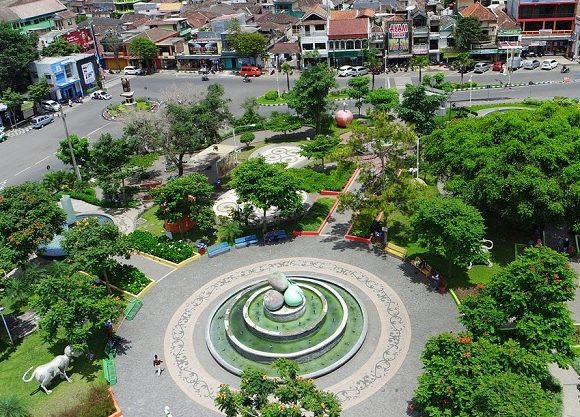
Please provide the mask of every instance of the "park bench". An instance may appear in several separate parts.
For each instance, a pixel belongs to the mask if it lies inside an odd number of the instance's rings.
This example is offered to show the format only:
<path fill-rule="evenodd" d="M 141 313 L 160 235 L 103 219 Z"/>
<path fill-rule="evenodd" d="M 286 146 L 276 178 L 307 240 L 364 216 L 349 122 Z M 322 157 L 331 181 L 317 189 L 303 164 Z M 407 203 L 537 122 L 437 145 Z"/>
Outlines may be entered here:
<path fill-rule="evenodd" d="M 116 367 L 114 359 L 103 359 L 102 362 L 105 380 L 110 384 L 108 385 L 115 385 L 117 382 Z"/>
<path fill-rule="evenodd" d="M 226 252 L 229 252 L 231 248 L 230 247 L 228 243 L 229 242 L 222 242 L 208 247 L 207 249 L 208 257 L 212 258 L 213 257 Z"/>
<path fill-rule="evenodd" d="M 138 312 L 144 303 L 139 299 L 136 298 L 131 301 L 130 301 L 125 309 L 124 314 L 126 319 L 128 320 L 132 320 Z"/>
<path fill-rule="evenodd" d="M 256 235 L 250 235 L 241 237 L 235 239 L 235 247 L 237 248 L 241 248 L 249 246 L 258 243 L 258 240 Z"/>
<path fill-rule="evenodd" d="M 116 356 L 116 348 L 115 346 L 110 344 L 111 343 L 106 343 L 104 351 L 106 358 L 110 359 L 114 359 Z"/>
<path fill-rule="evenodd" d="M 433 269 L 430 265 L 426 264 L 423 267 L 421 264 L 422 259 L 420 257 L 416 257 L 412 262 L 411 260 L 411 265 L 418 269 L 422 274 L 425 277 L 429 279 L 432 275 Z M 439 274 L 440 278 L 439 277 L 439 282 L 437 287 L 437 291 L 443 294 L 447 292 L 448 288 L 448 283 L 446 278 L 441 274 Z"/>
<path fill-rule="evenodd" d="M 265 243 L 278 242 L 276 241 L 286 240 L 288 237 L 286 231 L 282 229 L 278 230 L 272 231 L 266 233 L 264 237 L 264 239 Z"/>
<path fill-rule="evenodd" d="M 406 258 L 407 253 L 407 249 L 404 248 L 396 245 L 390 242 L 388 242 L 385 247 L 384 249 L 387 253 L 403 260 L 407 259 Z"/>

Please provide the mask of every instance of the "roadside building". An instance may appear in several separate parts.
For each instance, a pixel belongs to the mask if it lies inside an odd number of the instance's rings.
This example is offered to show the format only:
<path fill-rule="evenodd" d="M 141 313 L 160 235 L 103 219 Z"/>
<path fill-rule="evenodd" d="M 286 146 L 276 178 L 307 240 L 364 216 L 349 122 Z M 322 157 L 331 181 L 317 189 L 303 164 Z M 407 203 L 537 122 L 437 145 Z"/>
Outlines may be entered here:
<path fill-rule="evenodd" d="M 304 59 L 304 54 L 306 54 L 308 63 L 312 64 L 319 61 L 324 63 L 329 59 L 328 46 L 328 12 L 319 5 L 316 5 L 304 14 L 298 23 L 299 30 L 298 34 L 300 41 L 300 49 L 302 52 L 302 59 Z M 303 67 L 306 62 L 302 61 L 301 66 Z M 317 57 L 314 51 L 317 51 Z"/>
<path fill-rule="evenodd" d="M 330 62 L 333 67 L 339 67 L 343 65 L 362 65 L 363 61 L 363 51 L 369 47 L 369 41 L 372 31 L 371 19 L 375 17 L 375 12 L 369 9 L 348 9 L 350 10 L 330 11 L 328 23 L 328 54 Z M 306 51 L 303 48 L 303 55 Z"/>
<path fill-rule="evenodd" d="M 65 12 L 67 9 L 65 5 L 57 0 L 41 0 L 33 1 L 19 0 L 6 7 L 0 7 L 0 22 L 5 22 L 10 24 L 15 29 L 19 29 L 24 32 L 35 32 L 42 34 L 57 28 L 55 18 L 59 12 Z"/>

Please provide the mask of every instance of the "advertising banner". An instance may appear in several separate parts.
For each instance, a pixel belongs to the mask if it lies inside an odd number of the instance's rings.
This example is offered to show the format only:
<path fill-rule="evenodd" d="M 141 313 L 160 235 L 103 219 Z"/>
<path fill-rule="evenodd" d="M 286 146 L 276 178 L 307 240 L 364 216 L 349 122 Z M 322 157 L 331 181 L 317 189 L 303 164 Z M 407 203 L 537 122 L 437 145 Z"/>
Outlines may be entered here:
<path fill-rule="evenodd" d="M 92 62 L 87 62 L 89 63 L 82 64 L 81 67 L 85 84 L 88 85 L 93 84 L 97 81 L 96 80 L 95 70 Z"/>
<path fill-rule="evenodd" d="M 409 21 L 405 21 L 403 22 L 389 22 L 387 25 L 387 52 L 389 56 L 406 55 L 411 54 L 411 26 Z"/>
<path fill-rule="evenodd" d="M 81 53 L 94 48 L 90 30 L 87 28 L 80 28 L 78 29 L 69 31 L 62 36 L 67 42 L 79 45 Z"/>

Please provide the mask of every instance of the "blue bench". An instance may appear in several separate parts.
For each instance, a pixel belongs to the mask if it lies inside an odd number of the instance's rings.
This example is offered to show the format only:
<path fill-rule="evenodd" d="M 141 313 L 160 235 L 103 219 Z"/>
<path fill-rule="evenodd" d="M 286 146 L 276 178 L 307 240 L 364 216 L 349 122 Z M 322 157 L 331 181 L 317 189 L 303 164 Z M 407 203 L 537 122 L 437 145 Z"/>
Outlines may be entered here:
<path fill-rule="evenodd" d="M 207 248 L 208 257 L 212 257 L 227 252 L 229 252 L 231 248 L 230 247 L 228 243 L 229 242 L 221 242 L 221 243 L 211 246 Z"/>
<path fill-rule="evenodd" d="M 288 237 L 286 231 L 282 229 L 278 230 L 272 231 L 266 233 L 264 237 L 265 244 L 266 243 L 268 243 L 280 241 L 288 239 Z"/>
<path fill-rule="evenodd" d="M 235 247 L 237 248 L 241 248 L 249 246 L 258 243 L 258 239 L 256 235 L 250 235 L 241 237 L 235 239 Z"/>

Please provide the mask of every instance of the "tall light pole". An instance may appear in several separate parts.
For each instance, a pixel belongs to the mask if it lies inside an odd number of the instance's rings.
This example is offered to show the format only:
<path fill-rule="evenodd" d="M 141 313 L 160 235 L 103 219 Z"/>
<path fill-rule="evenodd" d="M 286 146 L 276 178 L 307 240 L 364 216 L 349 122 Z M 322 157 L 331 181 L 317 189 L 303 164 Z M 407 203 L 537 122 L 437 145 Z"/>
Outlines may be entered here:
<path fill-rule="evenodd" d="M 74 170 L 78 181 L 82 181 L 82 178 L 76 160 L 76 156 L 75 158 L 73 147 L 70 138 L 66 121 L 66 117 L 64 111 L 63 112 L 63 107 L 61 104 L 60 109 L 60 114 L 63 122 L 66 138 L 71 156 L 72 161 Z"/>
<path fill-rule="evenodd" d="M 420 157 L 419 153 L 420 147 L 420 137 L 421 136 L 417 135 L 417 141 L 416 148 L 417 146 L 416 157 L 417 155 L 416 162 L 416 178 L 419 179 L 419 161 Z"/>
<path fill-rule="evenodd" d="M 4 308 L 3 306 L 0 306 L 0 315 L 1 317 L 7 332 L 12 345 L 14 344 L 9 328 L 7 324 L 4 316 L 2 312 L 3 312 Z"/>
<path fill-rule="evenodd" d="M 275 70 L 276 76 L 276 80 L 277 90 L 278 96 L 280 96 L 279 79 L 279 73 L 278 69 L 279 67 L 279 55 L 276 55 L 276 66 Z"/>
<path fill-rule="evenodd" d="M 234 154 L 234 158 L 236 165 L 238 162 L 238 158 L 237 153 L 238 155 L 237 142 L 235 132 L 236 128 L 253 127 L 257 126 L 255 125 L 257 124 L 247 124 L 249 125 L 236 126 L 232 126 L 232 132 L 234 147 L 235 147 Z"/>
<path fill-rule="evenodd" d="M 472 103 L 472 80 L 473 74 L 471 74 L 469 78 L 469 106 L 471 109 Z"/>

